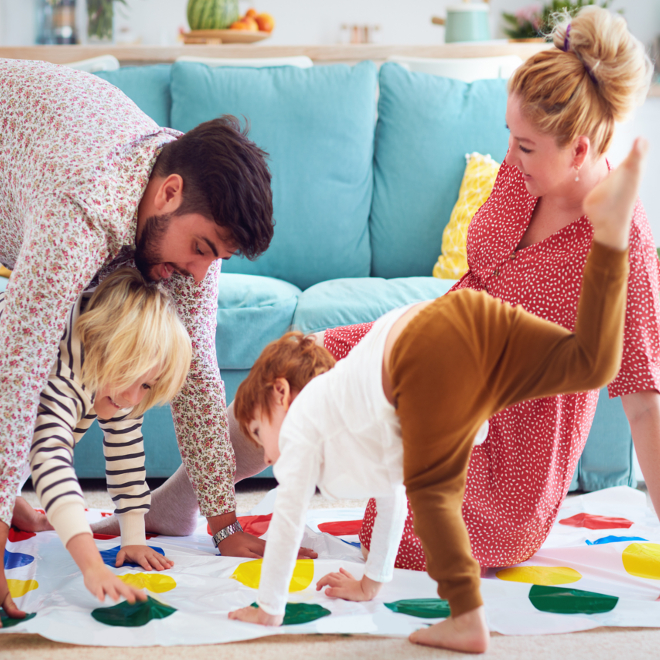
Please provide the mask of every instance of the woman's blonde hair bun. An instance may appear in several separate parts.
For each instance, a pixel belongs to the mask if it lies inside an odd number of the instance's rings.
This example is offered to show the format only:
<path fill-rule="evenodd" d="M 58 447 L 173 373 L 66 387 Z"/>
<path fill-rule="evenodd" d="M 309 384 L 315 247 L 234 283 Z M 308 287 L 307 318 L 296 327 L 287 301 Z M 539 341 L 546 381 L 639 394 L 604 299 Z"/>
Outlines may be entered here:
<path fill-rule="evenodd" d="M 551 38 L 555 47 L 536 54 L 517 69 L 510 81 L 509 90 L 521 98 L 524 113 L 541 131 L 555 136 L 560 146 L 566 146 L 581 134 L 589 137 L 597 156 L 603 153 L 610 147 L 615 123 L 624 121 L 636 106 L 644 102 L 650 85 L 653 67 L 642 43 L 629 32 L 624 18 L 603 8 L 591 5 L 583 7 L 573 19 L 566 13 L 556 16 Z"/>

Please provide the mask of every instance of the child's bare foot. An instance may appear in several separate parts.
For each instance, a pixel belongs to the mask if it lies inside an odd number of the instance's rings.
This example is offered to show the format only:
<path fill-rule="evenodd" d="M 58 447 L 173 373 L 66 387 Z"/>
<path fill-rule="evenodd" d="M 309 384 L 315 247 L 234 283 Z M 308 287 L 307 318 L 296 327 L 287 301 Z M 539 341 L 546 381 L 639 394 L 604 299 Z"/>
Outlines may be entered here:
<path fill-rule="evenodd" d="M 11 525 L 22 531 L 31 532 L 38 532 L 42 531 L 53 530 L 53 528 L 48 521 L 45 514 L 35 511 L 29 503 L 22 496 L 18 496 L 15 503 Z"/>
<path fill-rule="evenodd" d="M 648 147 L 647 141 L 637 137 L 630 152 L 624 161 L 591 191 L 584 200 L 584 209 L 594 228 L 594 239 L 600 243 L 612 248 L 622 250 L 627 248 L 630 226 L 641 180 L 643 167 Z"/>
<path fill-rule="evenodd" d="M 484 607 L 482 606 L 456 617 L 450 617 L 444 621 L 416 631 L 409 636 L 409 640 L 413 643 L 465 652 L 478 653 L 484 653 L 488 648 L 490 636 L 486 621 Z"/>

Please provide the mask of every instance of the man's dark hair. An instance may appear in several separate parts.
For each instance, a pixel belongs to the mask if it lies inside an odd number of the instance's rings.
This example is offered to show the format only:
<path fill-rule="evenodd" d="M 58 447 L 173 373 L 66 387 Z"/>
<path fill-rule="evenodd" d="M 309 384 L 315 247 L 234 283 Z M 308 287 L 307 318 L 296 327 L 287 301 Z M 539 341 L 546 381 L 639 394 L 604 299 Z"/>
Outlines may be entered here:
<path fill-rule="evenodd" d="M 247 138 L 249 126 L 242 130 L 239 120 L 229 114 L 219 118 L 204 122 L 164 147 L 155 164 L 154 175 L 166 177 L 172 174 L 179 174 L 183 180 L 183 200 L 174 215 L 198 213 L 212 220 L 220 226 L 228 229 L 239 252 L 251 260 L 255 259 L 267 249 L 272 238 L 274 225 L 272 204 L 271 175 L 265 160 L 268 154 Z"/>

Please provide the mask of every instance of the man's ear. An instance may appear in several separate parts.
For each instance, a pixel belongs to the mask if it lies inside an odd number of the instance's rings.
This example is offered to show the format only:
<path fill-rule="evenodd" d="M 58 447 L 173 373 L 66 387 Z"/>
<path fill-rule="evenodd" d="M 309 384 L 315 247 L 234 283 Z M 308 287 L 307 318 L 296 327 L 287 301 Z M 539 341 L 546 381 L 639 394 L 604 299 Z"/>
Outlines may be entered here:
<path fill-rule="evenodd" d="M 170 213 L 176 211 L 182 202 L 183 188 L 183 179 L 179 174 L 173 173 L 164 178 L 159 186 L 154 199 L 154 204 L 159 212 L 164 213 Z"/>
<path fill-rule="evenodd" d="M 286 413 L 288 410 L 292 401 L 292 394 L 289 382 L 284 378 L 281 377 L 276 379 L 273 385 L 273 394 L 275 398 L 275 403 L 283 407 Z"/>

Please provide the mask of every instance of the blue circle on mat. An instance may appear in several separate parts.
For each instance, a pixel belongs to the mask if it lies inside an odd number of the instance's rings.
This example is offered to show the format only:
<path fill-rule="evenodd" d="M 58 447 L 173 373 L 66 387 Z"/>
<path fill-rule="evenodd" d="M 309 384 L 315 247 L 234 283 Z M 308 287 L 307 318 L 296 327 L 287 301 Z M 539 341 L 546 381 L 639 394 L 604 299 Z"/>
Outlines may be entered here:
<path fill-rule="evenodd" d="M 105 564 L 115 568 L 117 556 L 122 546 L 116 546 L 116 547 L 106 550 L 100 552 L 102 558 Z M 141 567 L 139 564 L 128 561 L 123 562 L 123 567 Z M 148 546 L 153 550 L 164 556 L 164 551 L 162 548 L 153 546 Z"/>
<path fill-rule="evenodd" d="M 4 560 L 4 567 L 7 571 L 7 569 L 17 568 L 31 564 L 34 560 L 33 556 L 21 553 L 14 553 L 9 551 L 5 549 Z"/>

